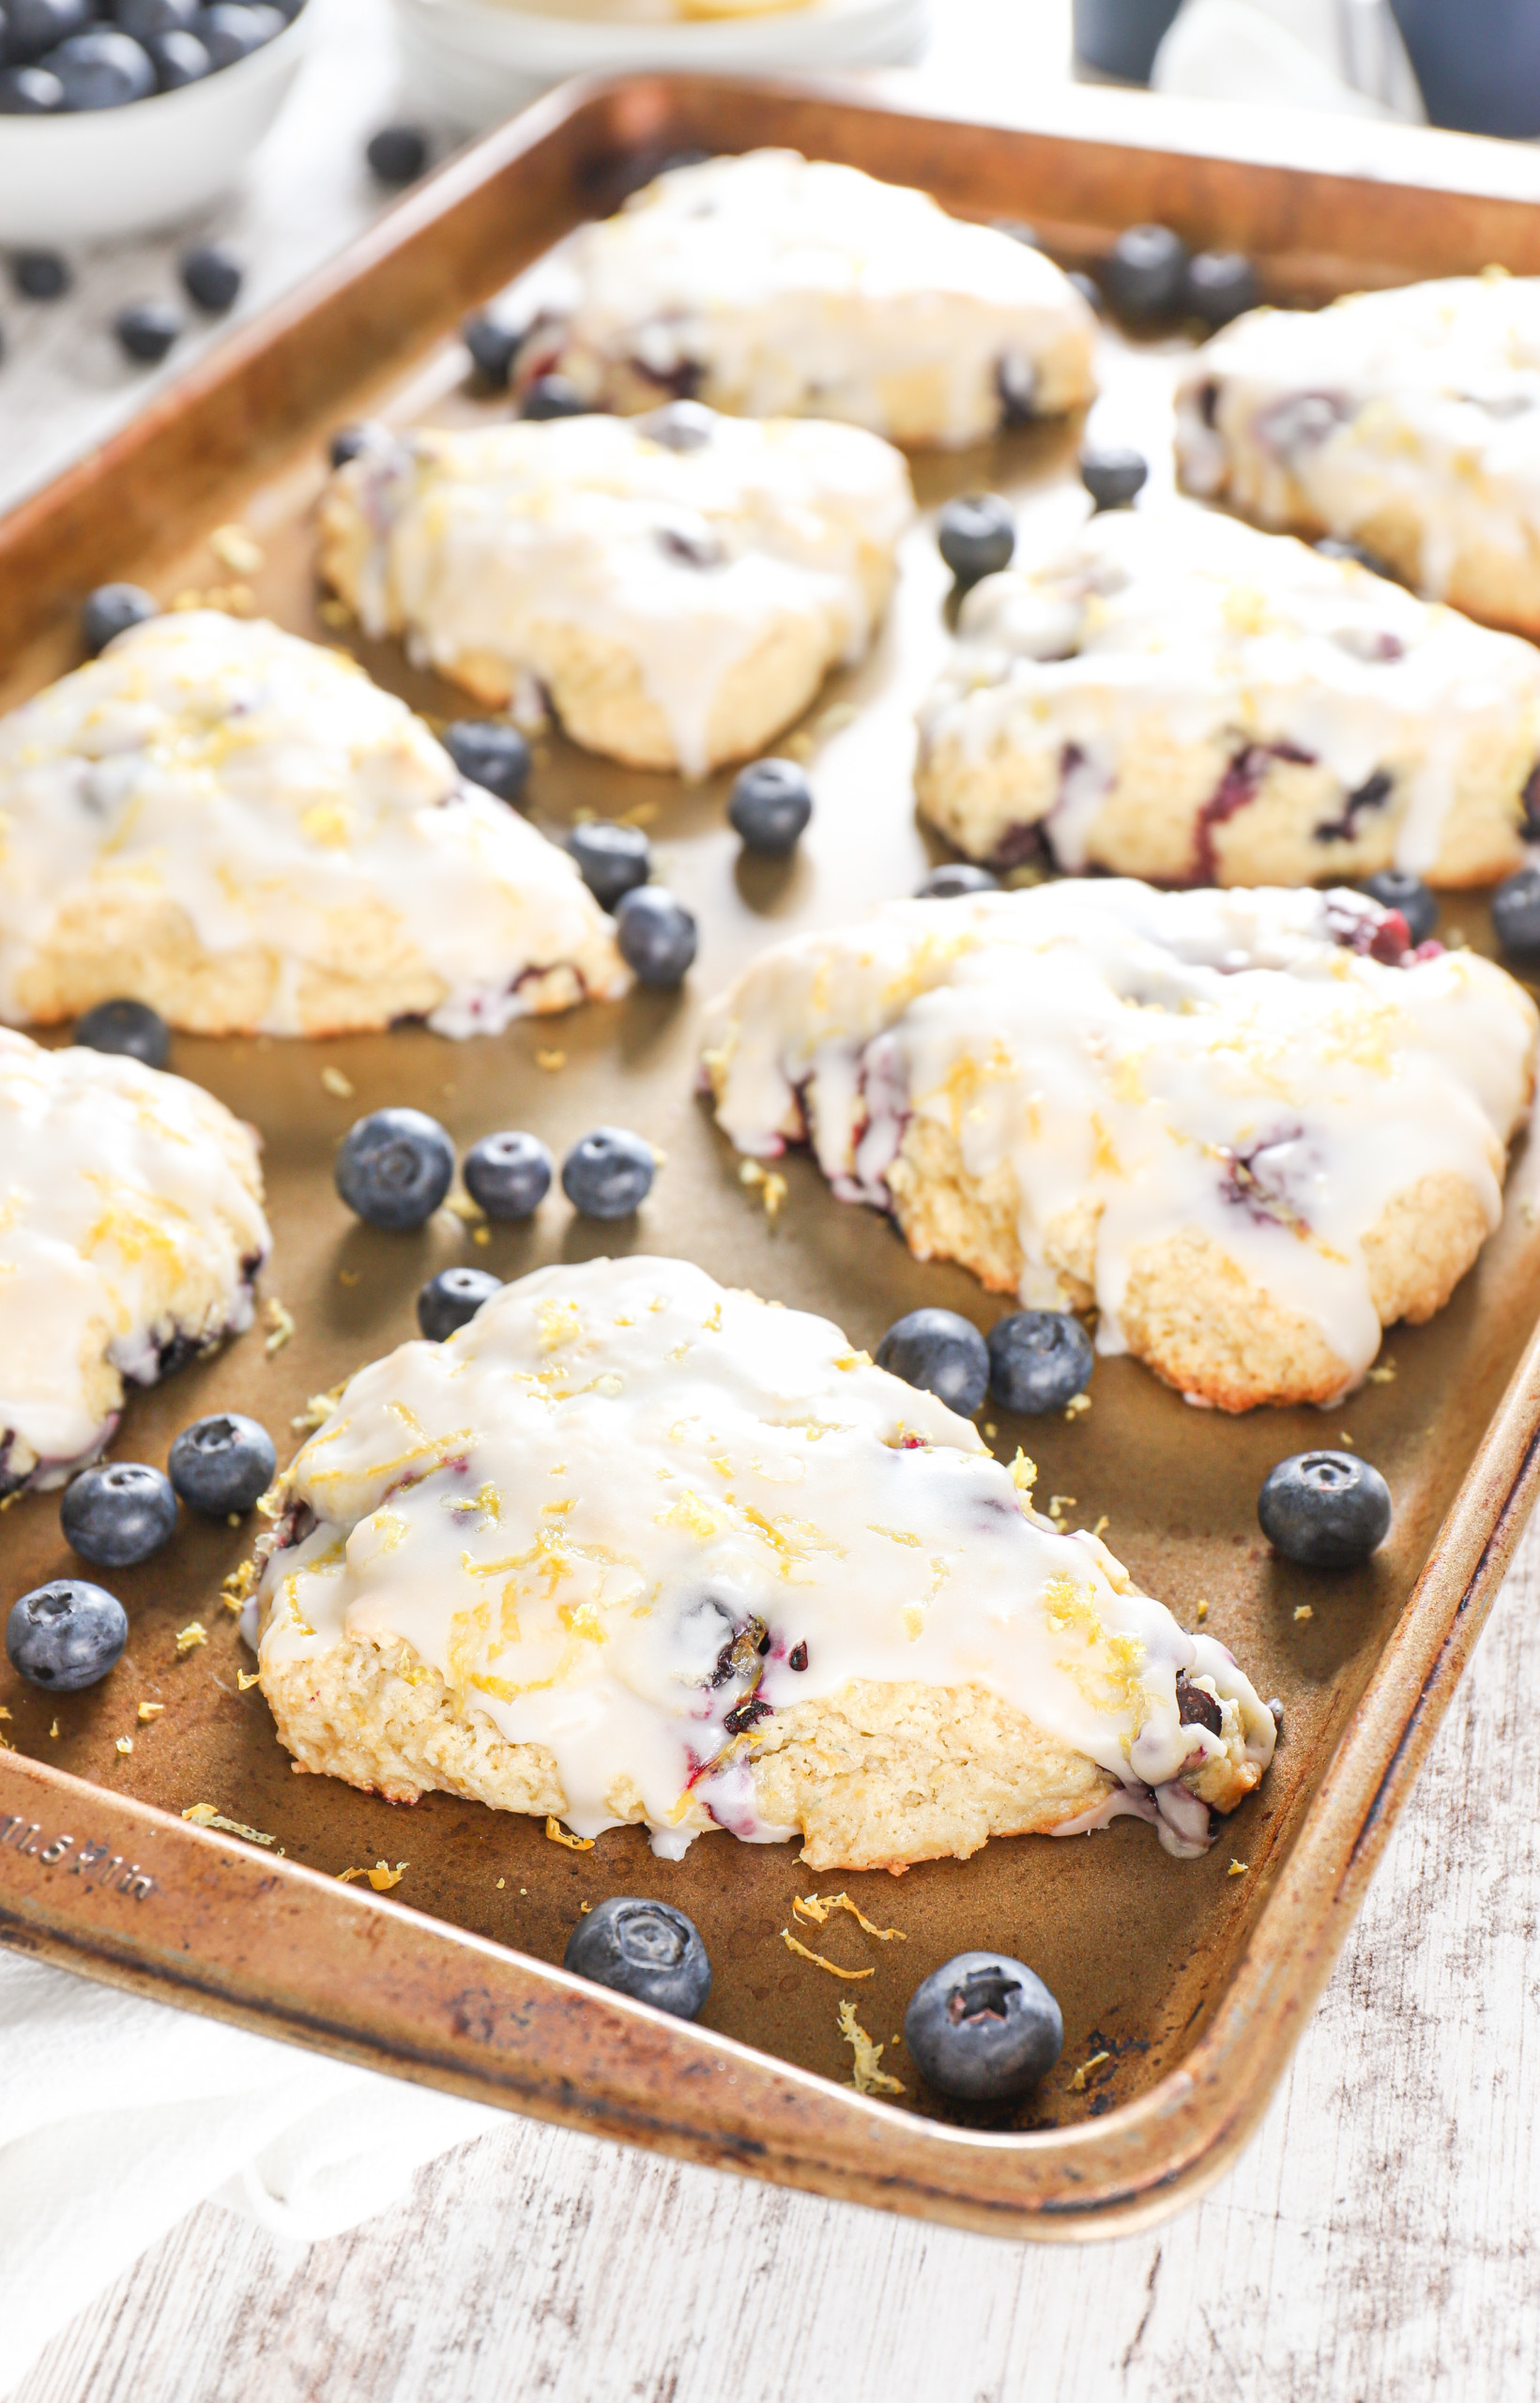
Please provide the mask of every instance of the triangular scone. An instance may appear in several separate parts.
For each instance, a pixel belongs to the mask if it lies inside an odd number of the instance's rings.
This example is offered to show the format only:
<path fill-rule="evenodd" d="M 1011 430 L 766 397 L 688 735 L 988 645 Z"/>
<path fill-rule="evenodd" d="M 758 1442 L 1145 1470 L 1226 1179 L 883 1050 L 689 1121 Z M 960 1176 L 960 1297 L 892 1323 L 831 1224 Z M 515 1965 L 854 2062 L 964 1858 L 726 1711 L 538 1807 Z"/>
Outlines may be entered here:
<path fill-rule="evenodd" d="M 333 476 L 323 501 L 321 571 L 372 635 L 404 634 L 409 651 L 491 705 L 544 693 L 573 741 L 637 767 L 679 769 L 691 775 L 757 751 L 804 710 L 831 667 L 860 656 L 889 597 L 896 545 L 913 513 L 903 456 L 874 436 L 849 426 L 809 421 L 740 422 L 691 406 L 635 421 L 592 416 L 377 437 Z"/>
<path fill-rule="evenodd" d="M 1048 559 L 984 579 L 963 601 L 956 650 L 921 712 L 920 807 L 969 857 L 1009 866 L 1041 852 L 1067 871 L 1102 868 L 1166 884 L 1333 883 L 1396 865 L 1451 886 L 1488 883 L 1522 864 L 1525 797 L 1540 763 L 1540 656 L 1531 645 L 1426 603 L 1363 567 L 1187 505 L 1166 510 L 1103 513 Z"/>
<path fill-rule="evenodd" d="M 559 370 L 596 406 L 633 413 L 673 394 L 747 417 L 809 416 L 845 420 L 913 447 L 968 445 L 1029 417 L 1065 413 L 1091 398 L 1095 318 L 1086 302 L 1046 255 L 999 230 L 949 217 L 925 192 L 879 181 L 851 167 L 770 149 L 671 169 L 631 198 L 618 214 L 586 226 L 529 283 L 529 298 L 541 306 L 518 358 L 519 380 Z"/>
<path fill-rule="evenodd" d="M 1521 987 L 1488 960 L 1430 943 L 1411 952 L 1401 917 L 1348 890 L 1159 893 L 1132 881 L 1102 880 L 882 907 L 861 925 L 800 935 L 764 951 L 709 1014 L 705 1064 L 721 1124 L 740 1150 L 761 1158 L 807 1140 L 840 1197 L 891 1208 L 920 1258 L 952 1258 L 1032 1306 L 1096 1308 L 1099 1349 L 1132 1352 L 1194 1400 L 1227 1409 L 1334 1399 L 1363 1379 L 1391 1322 L 1426 1320 L 1441 1307 L 1500 1218 L 1505 1148 L 1532 1098 L 1537 1010 Z"/>
<path fill-rule="evenodd" d="M 1210 1807 L 1227 1812 L 1258 1783 L 1273 1753 L 1273 1722 L 1224 1646 L 1183 1631 L 1091 1535 L 1064 1536 L 1029 1508 L 1029 1468 L 999 1466 L 968 1421 L 870 1363 L 830 1322 L 757 1300 L 677 1261 L 634 1258 L 542 1269 L 506 1289 L 446 1344 L 410 1343 L 357 1374 L 281 1481 L 281 1515 L 258 1591 L 261 1684 L 297 1764 L 404 1800 L 437 1787 L 516 1811 L 561 1815 L 581 1834 L 640 1821 L 669 1858 L 714 1824 L 752 1842 L 803 1836 L 811 1866 L 871 1868 L 974 1852 L 992 1833 L 1078 1831 L 1128 1810 L 1155 1821 L 1171 1848 L 1196 1853 L 1209 1843 Z"/>
<path fill-rule="evenodd" d="M 252 1324 L 253 1280 L 269 1249 L 255 1134 L 201 1087 L 126 1057 L 76 1048 L 47 1051 L 18 1033 L 0 1029 L 0 1492 L 24 1486 L 55 1487 L 110 1441 L 122 1410 L 125 1381 L 144 1385 Z"/>
<path fill-rule="evenodd" d="M 513 1018 L 624 990 L 628 982 L 610 926 L 568 857 L 512 811 L 464 779 L 422 722 L 342 654 L 258 622 L 199 610 L 149 620 L 0 722 L 0 1018 L 49 1024 L 109 997 L 136 996 L 191 1032 L 312 1035 L 379 1028 L 412 1016 L 452 1036 L 498 1032 Z"/>

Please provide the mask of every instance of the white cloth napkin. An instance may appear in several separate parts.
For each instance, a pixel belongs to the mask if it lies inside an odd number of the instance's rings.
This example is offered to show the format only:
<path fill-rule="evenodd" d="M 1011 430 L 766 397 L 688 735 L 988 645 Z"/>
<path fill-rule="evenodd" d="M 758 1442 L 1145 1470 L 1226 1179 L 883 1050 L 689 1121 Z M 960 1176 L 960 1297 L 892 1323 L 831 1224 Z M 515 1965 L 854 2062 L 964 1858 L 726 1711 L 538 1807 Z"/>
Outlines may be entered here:
<path fill-rule="evenodd" d="M 504 2121 L 501 2112 L 389 2078 L 77 1978 L 21 1955 L 0 1951 L 0 2395 L 12 2390 L 52 2336 L 193 2208 L 211 2201 L 249 2215 L 278 2234 L 307 2241 L 336 2234 L 400 2200 L 421 2164 Z"/>
<path fill-rule="evenodd" d="M 1152 89 L 1190 97 L 1426 122 L 1420 91 L 1387 0 L 1186 0 L 1157 53 L 1151 78 Z"/>

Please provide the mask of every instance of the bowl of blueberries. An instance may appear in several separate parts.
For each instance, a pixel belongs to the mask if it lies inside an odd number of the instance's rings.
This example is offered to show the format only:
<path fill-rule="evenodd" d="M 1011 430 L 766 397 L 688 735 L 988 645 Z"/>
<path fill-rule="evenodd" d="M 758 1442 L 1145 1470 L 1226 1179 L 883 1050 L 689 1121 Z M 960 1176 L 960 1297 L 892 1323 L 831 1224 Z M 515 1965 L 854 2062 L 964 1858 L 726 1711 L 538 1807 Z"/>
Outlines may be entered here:
<path fill-rule="evenodd" d="M 301 60 L 313 13 L 301 0 L 0 0 L 0 243 L 22 246 L 90 241 L 166 227 L 206 207 L 230 188 L 278 112 Z"/>

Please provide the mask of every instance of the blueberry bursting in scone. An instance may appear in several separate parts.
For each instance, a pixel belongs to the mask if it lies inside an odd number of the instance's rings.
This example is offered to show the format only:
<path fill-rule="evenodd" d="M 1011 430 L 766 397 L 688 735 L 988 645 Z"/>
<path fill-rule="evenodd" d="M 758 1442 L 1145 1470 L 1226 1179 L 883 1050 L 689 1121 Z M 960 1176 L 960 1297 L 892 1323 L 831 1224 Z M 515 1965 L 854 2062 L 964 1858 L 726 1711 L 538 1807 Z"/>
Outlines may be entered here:
<path fill-rule="evenodd" d="M 409 651 L 491 705 L 547 697 L 573 741 L 638 767 L 679 768 L 689 775 L 759 750 L 808 705 L 831 667 L 860 656 L 889 596 L 895 546 L 913 512 L 907 471 L 900 454 L 873 436 L 844 424 L 733 421 L 689 402 L 635 421 L 598 416 L 377 437 L 333 476 L 323 503 L 321 572 L 374 635 L 404 633 Z"/>
<path fill-rule="evenodd" d="M 666 171 L 611 218 L 587 226 L 505 306 L 535 311 L 518 357 L 519 381 L 559 371 L 593 406 L 633 414 L 672 396 L 746 417 L 804 416 L 848 421 L 907 446 L 966 446 L 1006 427 L 1076 408 L 1091 398 L 1095 319 L 1083 298 L 1046 256 L 996 230 L 950 218 L 926 194 L 786 150 L 764 150 Z"/>
<path fill-rule="evenodd" d="M 110 997 L 133 996 L 194 1033 L 312 1035 L 374 1028 L 417 1016 L 450 1036 L 500 1031 L 512 1018 L 623 990 L 629 983 L 610 926 L 566 855 L 489 794 L 466 783 L 420 720 L 343 655 L 261 623 L 197 610 L 133 625 L 96 658 L 0 721 L 0 1018 L 51 1024 Z"/>
<path fill-rule="evenodd" d="M 963 601 L 955 652 L 922 709 L 917 786 L 922 811 L 971 858 L 1008 867 L 1042 852 L 1065 870 L 1102 868 L 1163 883 L 1327 883 L 1395 865 L 1445 886 L 1489 883 L 1520 865 L 1528 792 L 1540 779 L 1540 658 L 1531 646 L 1421 600 L 1363 567 L 1211 513 L 1184 507 L 1099 515 L 1046 560 L 985 578 Z"/>
<path fill-rule="evenodd" d="M 1350 296 L 1318 313 L 1258 310 L 1238 320 L 1195 356 L 1179 392 L 1177 440 L 1180 472 L 1186 488 L 1265 525 L 1356 543 L 1420 590 L 1488 623 L 1540 636 L 1540 280 L 1487 274 Z"/>
<path fill-rule="evenodd" d="M 1226 1409 L 1334 1400 L 1361 1381 L 1392 1321 L 1424 1321 L 1442 1306 L 1499 1220 L 1506 1145 L 1532 1098 L 1537 1011 L 1523 988 L 1487 960 L 1429 943 L 1412 950 L 1401 917 L 1348 890 L 1160 893 L 1129 880 L 888 904 L 861 926 L 798 936 L 766 950 L 709 1012 L 705 1064 L 721 1125 L 740 1151 L 762 1157 L 807 1141 L 840 1197 L 891 1208 L 918 1257 L 954 1259 L 1030 1306 L 1096 1308 L 1098 1348 L 1134 1354 L 1191 1400 Z"/>
<path fill-rule="evenodd" d="M 109 1443 L 121 1415 L 125 1383 L 145 1385 L 252 1324 L 253 1280 L 270 1247 L 254 1134 L 201 1088 L 126 1057 L 76 1048 L 49 1052 L 15 1032 L 0 1030 L 0 1492 L 58 1485 Z"/>
<path fill-rule="evenodd" d="M 754 1843 L 802 1837 L 810 1866 L 870 1869 L 973 1852 L 994 1834 L 1082 1831 L 1134 1811 L 1182 1856 L 1206 1847 L 1212 1822 L 1258 1785 L 1273 1752 L 1273 1719 L 1228 1652 L 1211 1637 L 1185 1634 L 1092 1535 L 1065 1535 L 1030 1508 L 1030 1464 L 999 1465 L 968 1421 L 870 1363 L 831 1323 L 730 1291 L 679 1261 L 639 1258 L 545 1268 L 507 1288 L 444 1344 L 412 1342 L 357 1374 L 282 1479 L 257 1598 L 261 1685 L 295 1764 L 405 1801 L 439 1788 L 513 1811 L 561 1815 L 582 1835 L 640 1822 L 669 1859 L 714 1825 Z"/>

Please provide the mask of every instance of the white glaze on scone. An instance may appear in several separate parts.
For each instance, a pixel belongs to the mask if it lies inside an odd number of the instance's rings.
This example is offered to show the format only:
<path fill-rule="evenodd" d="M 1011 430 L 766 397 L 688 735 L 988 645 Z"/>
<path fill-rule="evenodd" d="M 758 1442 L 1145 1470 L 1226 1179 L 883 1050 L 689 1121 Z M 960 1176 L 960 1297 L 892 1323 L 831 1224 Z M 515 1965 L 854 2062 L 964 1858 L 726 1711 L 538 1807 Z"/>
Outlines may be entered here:
<path fill-rule="evenodd" d="M 679 1262 L 640 1258 L 545 1268 L 507 1288 L 446 1344 L 411 1343 L 358 1373 L 283 1478 L 283 1516 L 259 1587 L 263 1686 L 290 1744 L 339 1657 L 374 1649 L 400 1661 L 400 1692 L 425 1679 L 449 1689 L 456 1722 L 479 1721 L 556 1768 L 561 1812 L 580 1834 L 639 1819 L 670 1858 L 713 1823 L 749 1841 L 782 1841 L 796 1829 L 763 1818 L 755 1801 L 755 1758 L 784 1714 L 838 1699 L 860 1682 L 992 1695 L 1106 1774 L 1095 1819 L 1127 1808 L 1157 1820 L 1173 1848 L 1190 1853 L 1208 1842 L 1208 1804 L 1194 1789 L 1216 1768 L 1230 1803 L 1254 1786 L 1273 1754 L 1273 1722 L 1224 1646 L 1183 1631 L 1092 1536 L 1059 1533 L 983 1446 L 972 1425 L 870 1363 L 830 1322 L 758 1301 Z M 1180 1723 L 1177 1676 L 1203 1683 L 1222 1729 Z M 341 1738 L 360 1781 L 371 1731 L 348 1726 Z"/>
<path fill-rule="evenodd" d="M 1540 658 L 1532 646 L 1421 600 L 1364 568 L 1212 513 L 1183 507 L 1102 513 L 1051 558 L 984 579 L 963 602 L 956 650 L 921 712 L 921 806 L 971 858 L 1021 858 L 1038 834 L 1061 868 L 1101 867 L 1166 882 L 1329 882 L 1393 865 L 1449 884 L 1489 881 L 1522 864 L 1523 793 L 1540 758 Z"/>
<path fill-rule="evenodd" d="M 1261 523 L 1360 541 L 1431 597 L 1449 600 L 1476 617 L 1529 632 L 1540 631 L 1540 281 L 1489 273 L 1349 296 L 1317 313 L 1258 310 L 1235 322 L 1197 353 L 1179 390 L 1177 447 L 1182 480 L 1195 495 L 1220 498 Z"/>
<path fill-rule="evenodd" d="M 800 416 L 843 419 L 908 445 L 964 446 L 1029 415 L 1060 414 L 1090 399 L 1095 319 L 1087 304 L 1051 260 L 996 230 L 950 218 L 926 194 L 786 150 L 764 150 L 669 170 L 631 199 L 618 215 L 582 229 L 529 287 L 530 300 L 542 308 L 519 355 L 521 379 L 558 369 L 596 404 L 624 410 L 645 408 L 672 394 L 752 417 Z"/>
<path fill-rule="evenodd" d="M 1380 1341 L 1372 1252 L 1391 1214 L 1417 1195 L 1410 1248 L 1452 1210 L 1463 1220 L 1459 1256 L 1420 1283 L 1404 1263 L 1388 1280 L 1409 1314 L 1427 1316 L 1499 1217 L 1505 1144 L 1530 1101 L 1536 1011 L 1520 986 L 1470 953 L 1404 954 L 1405 924 L 1352 892 L 1156 892 L 1130 881 L 1096 880 L 944 901 L 894 901 L 854 927 L 801 935 L 764 952 L 709 1013 L 706 1060 L 720 1123 L 740 1151 L 765 1157 L 805 1137 L 842 1198 L 894 1202 L 917 1249 L 966 1258 L 999 1285 L 978 1216 L 994 1210 L 993 1258 L 1009 1258 L 1028 1304 L 1095 1303 L 1102 1351 L 1136 1348 L 1190 1393 L 1232 1408 L 1269 1399 L 1330 1399 L 1362 1378 Z M 1326 1359 L 1299 1375 L 1214 1364 L 1190 1374 L 1124 1326 L 1131 1289 L 1160 1268 L 1203 1256 L 1206 1275 L 1240 1271 L 1259 1322 L 1269 1310 L 1306 1332 Z M 943 1160 L 959 1196 L 952 1234 L 936 1220 L 924 1163 Z M 1213 1293 L 1200 1282 L 1185 1299 L 1200 1326 Z M 1401 966 L 1366 955 L 1371 944 L 1405 959 Z"/>
<path fill-rule="evenodd" d="M 904 460 L 877 437 L 849 426 L 804 421 L 740 422 L 689 405 L 638 421 L 595 416 L 381 439 L 334 476 L 323 507 L 323 570 L 373 634 L 404 633 L 411 654 L 490 699 L 539 681 L 574 739 L 639 765 L 676 765 L 691 775 L 760 747 L 808 703 L 828 669 L 862 652 L 891 586 L 894 548 L 913 511 Z"/>
<path fill-rule="evenodd" d="M 110 1440 L 122 1406 L 124 1381 L 147 1385 L 177 1360 L 206 1350 L 252 1323 L 252 1280 L 269 1248 L 255 1135 L 213 1096 L 184 1079 L 124 1057 L 74 1048 L 50 1052 L 10 1030 L 0 1030 L 0 1492 L 26 1484 L 54 1486 Z"/>
<path fill-rule="evenodd" d="M 103 998 L 133 993 L 196 1032 L 305 1034 L 374 1026 L 415 1014 L 447 1035 L 499 1031 L 515 1016 L 627 987 L 611 928 L 568 858 L 511 810 L 465 781 L 420 720 L 343 655 L 262 623 L 198 610 L 145 621 L 0 722 L 0 1018 L 53 1021 Z"/>

